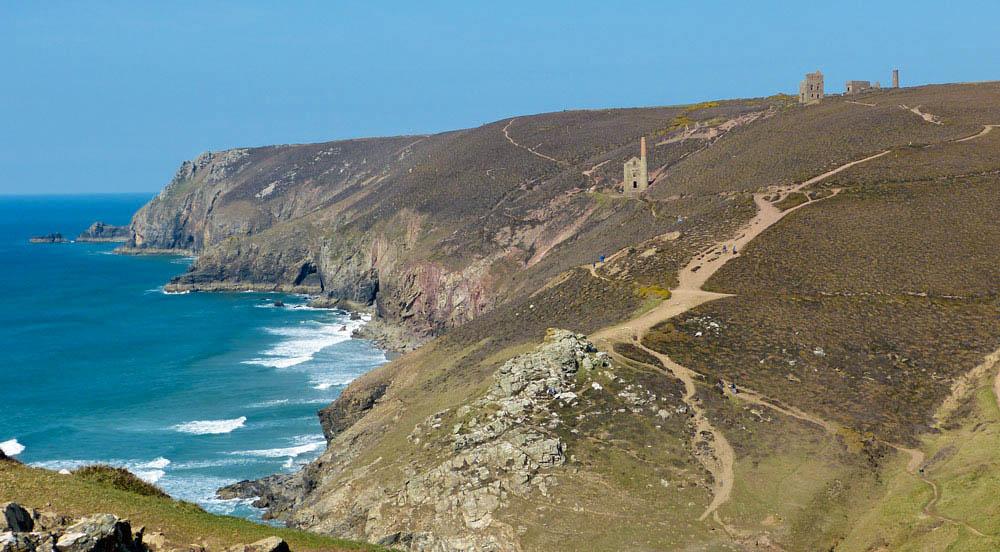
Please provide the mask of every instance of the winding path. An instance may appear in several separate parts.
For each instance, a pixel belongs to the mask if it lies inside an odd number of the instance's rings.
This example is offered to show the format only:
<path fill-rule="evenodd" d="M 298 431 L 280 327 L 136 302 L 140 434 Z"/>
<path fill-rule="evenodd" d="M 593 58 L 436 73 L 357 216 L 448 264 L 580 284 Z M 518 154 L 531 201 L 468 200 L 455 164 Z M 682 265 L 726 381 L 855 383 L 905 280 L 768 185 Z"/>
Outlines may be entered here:
<path fill-rule="evenodd" d="M 1000 127 L 1000 125 L 994 125 L 985 125 L 983 130 L 977 134 L 956 140 L 954 142 L 964 142 L 980 138 L 988 134 L 995 128 Z"/>
<path fill-rule="evenodd" d="M 809 200 L 782 212 L 774 204 L 789 194 L 824 180 L 852 167 L 888 155 L 892 150 L 886 151 L 844 164 L 796 185 L 776 188 L 753 196 L 758 210 L 755 216 L 737 232 L 734 239 L 717 243 L 694 257 L 678 274 L 678 284 L 671 292 L 671 297 L 649 311 L 631 320 L 600 330 L 591 336 L 597 342 L 629 342 L 658 359 L 670 374 L 682 382 L 685 388 L 684 401 L 693 414 L 695 455 L 713 477 L 713 499 L 698 519 L 705 520 L 709 515 L 731 536 L 736 529 L 724 524 L 717 510 L 731 498 L 734 482 L 735 452 L 722 432 L 713 426 L 697 398 L 695 379 L 704 376 L 675 362 L 666 355 L 642 345 L 642 337 L 655 325 L 684 313 L 700 305 L 729 295 L 704 291 L 702 287 L 708 279 L 730 260 L 738 256 L 733 250 L 742 251 L 748 243 L 789 214 L 808 205 L 836 196 L 841 190 L 835 187 L 828 196 Z M 908 456 L 907 472 L 930 486 L 934 494 L 932 500 L 922 509 L 926 514 L 946 522 L 959 525 L 980 536 L 987 536 L 967 524 L 935 513 L 933 507 L 939 497 L 938 486 L 920 472 L 925 457 L 923 452 L 894 443 L 879 441 Z M 784 414 L 816 425 L 833 434 L 839 431 L 840 425 L 790 406 L 782 406 L 752 390 L 743 389 L 738 399 L 760 405 Z M 993 383 L 1000 407 L 1000 372 Z M 590 274 L 602 279 L 594 267 L 590 266 Z M 969 140 L 987 134 L 989 127 Z"/>
<path fill-rule="evenodd" d="M 699 519 L 706 519 L 731 497 L 734 481 L 735 452 L 722 432 L 713 426 L 696 398 L 695 378 L 703 376 L 675 362 L 666 355 L 648 348 L 642 344 L 642 337 L 656 324 L 684 313 L 706 302 L 730 296 L 702 290 L 704 283 L 727 262 L 739 255 L 732 250 L 742 250 L 748 243 L 789 214 L 801 208 L 837 195 L 840 190 L 835 188 L 827 197 L 811 200 L 781 212 L 767 197 L 783 197 L 836 174 L 853 166 L 881 157 L 890 151 L 881 153 L 848 163 L 799 184 L 754 194 L 754 201 L 758 208 L 756 215 L 738 232 L 736 239 L 718 243 L 696 256 L 678 274 L 678 284 L 671 292 L 671 297 L 637 318 L 600 330 L 591 336 L 595 340 L 630 342 L 657 358 L 675 378 L 679 379 L 685 387 L 684 401 L 692 412 L 695 431 L 695 449 L 697 458 L 713 476 L 713 498 Z M 709 453 L 700 452 L 702 443 L 708 445 Z M 715 516 L 724 529 L 730 530 Z M 598 276 L 596 271 L 591 267 L 591 274 Z"/>
<path fill-rule="evenodd" d="M 532 148 L 521 144 L 517 142 L 510 136 L 509 131 L 510 126 L 518 119 L 516 118 L 511 119 L 503 129 L 503 133 L 506 138 L 512 145 L 525 150 L 536 156 L 561 165 L 565 164 L 562 161 L 538 152 Z"/>

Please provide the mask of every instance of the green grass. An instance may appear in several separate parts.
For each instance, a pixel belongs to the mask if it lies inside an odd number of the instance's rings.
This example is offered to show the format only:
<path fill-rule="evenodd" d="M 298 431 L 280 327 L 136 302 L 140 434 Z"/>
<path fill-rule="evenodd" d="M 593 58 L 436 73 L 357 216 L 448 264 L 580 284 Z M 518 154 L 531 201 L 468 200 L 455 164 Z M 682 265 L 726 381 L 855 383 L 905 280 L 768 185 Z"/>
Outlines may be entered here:
<path fill-rule="evenodd" d="M 194 543 L 203 543 L 213 550 L 239 543 L 249 543 L 274 535 L 284 539 L 295 552 L 316 551 L 384 550 L 377 546 L 323 536 L 293 529 L 269 527 L 240 518 L 210 514 L 194 504 L 175 500 L 156 494 L 157 489 L 147 484 L 138 484 L 130 477 L 105 467 L 84 468 L 71 475 L 62 475 L 53 471 L 30 467 L 11 461 L 0 461 L 0 502 L 13 501 L 30 508 L 51 510 L 61 514 L 76 517 L 98 513 L 110 513 L 131 520 L 133 527 L 145 526 L 147 532 L 162 531 L 169 541 L 179 546 Z"/>
<path fill-rule="evenodd" d="M 169 498 L 167 494 L 153 484 L 147 483 L 124 468 L 117 468 L 106 465 L 93 465 L 83 467 L 75 471 L 73 475 L 79 479 L 145 496 Z"/>
<path fill-rule="evenodd" d="M 979 382 L 979 386 L 968 399 L 964 413 L 945 430 L 924 438 L 922 449 L 927 455 L 925 475 L 939 486 L 941 495 L 933 510 L 937 514 L 968 524 L 987 536 L 982 538 L 959 524 L 945 522 L 923 515 L 922 509 L 932 498 L 931 487 L 904 471 L 905 459 L 901 458 L 889 469 L 885 470 L 886 491 L 881 500 L 871 503 L 858 517 L 851 532 L 837 548 L 846 552 L 868 550 L 877 545 L 894 550 L 997 550 L 1000 545 L 1000 506 L 995 499 L 1000 493 L 1000 416 L 991 386 L 995 371 L 991 371 Z"/>

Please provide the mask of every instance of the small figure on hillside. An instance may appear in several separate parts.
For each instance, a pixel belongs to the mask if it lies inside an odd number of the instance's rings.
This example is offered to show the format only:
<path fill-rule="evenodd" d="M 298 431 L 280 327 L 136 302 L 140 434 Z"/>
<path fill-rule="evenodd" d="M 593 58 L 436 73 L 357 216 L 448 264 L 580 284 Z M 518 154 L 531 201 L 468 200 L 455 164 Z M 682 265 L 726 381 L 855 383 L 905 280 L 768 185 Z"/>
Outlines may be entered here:
<path fill-rule="evenodd" d="M 599 260 L 600 263 L 604 263 L 606 258 L 605 255 L 600 255 Z"/>
<path fill-rule="evenodd" d="M 735 383 L 731 383 L 730 386 L 731 391 L 735 394 L 737 394 L 740 392 L 739 391 Z"/>
<path fill-rule="evenodd" d="M 732 249 L 732 254 L 735 255 L 737 254 L 737 249 L 735 245 L 734 245 Z"/>

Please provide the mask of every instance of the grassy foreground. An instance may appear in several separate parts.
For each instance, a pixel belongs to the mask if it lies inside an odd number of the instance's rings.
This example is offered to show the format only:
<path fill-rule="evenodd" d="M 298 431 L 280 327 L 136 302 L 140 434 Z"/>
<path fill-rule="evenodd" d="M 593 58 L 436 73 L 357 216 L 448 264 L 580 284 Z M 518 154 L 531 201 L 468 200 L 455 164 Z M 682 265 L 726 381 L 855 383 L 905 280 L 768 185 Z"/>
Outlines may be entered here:
<path fill-rule="evenodd" d="M 97 513 L 110 513 L 131 520 L 133 527 L 145 526 L 147 532 L 162 531 L 168 540 L 179 545 L 197 543 L 214 550 L 237 543 L 249 543 L 274 535 L 284 539 L 293 551 L 384 550 L 377 546 L 327 537 L 298 530 L 265 526 L 244 519 L 207 513 L 194 504 L 119 488 L 113 482 L 83 475 L 62 475 L 53 471 L 29 467 L 12 461 L 0 461 L 0 502 L 13 501 L 30 508 L 46 509 L 75 517 Z"/>

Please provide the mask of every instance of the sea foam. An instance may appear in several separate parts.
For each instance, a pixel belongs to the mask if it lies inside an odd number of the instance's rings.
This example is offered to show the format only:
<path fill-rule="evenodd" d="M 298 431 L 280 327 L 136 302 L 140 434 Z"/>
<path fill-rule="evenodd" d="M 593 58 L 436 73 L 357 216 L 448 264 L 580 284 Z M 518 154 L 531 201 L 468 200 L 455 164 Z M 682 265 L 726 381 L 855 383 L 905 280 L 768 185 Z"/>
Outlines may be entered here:
<path fill-rule="evenodd" d="M 319 450 L 325 445 L 326 441 L 322 435 L 306 435 L 293 438 L 294 446 L 278 448 L 238 451 L 229 453 L 229 454 L 243 456 L 252 456 L 266 458 L 293 458 L 311 452 Z"/>
<path fill-rule="evenodd" d="M 202 420 L 187 422 L 173 426 L 173 429 L 180 432 L 199 435 L 214 434 L 222 434 L 231 432 L 241 427 L 244 427 L 247 419 L 244 415 L 236 419 L 213 420 Z"/>
<path fill-rule="evenodd" d="M 242 363 L 282 369 L 291 367 L 312 360 L 317 353 L 326 348 L 350 339 L 355 329 L 359 328 L 370 317 L 366 316 L 359 320 L 353 320 L 330 323 L 306 322 L 290 327 L 265 328 L 266 333 L 284 338 L 279 342 L 263 352 L 263 356 L 246 361 Z"/>
<path fill-rule="evenodd" d="M 18 442 L 16 438 L 1 442 L 0 443 L 0 449 L 5 455 L 10 456 L 15 456 L 21 453 L 25 450 L 24 446 Z"/>
<path fill-rule="evenodd" d="M 30 465 L 50 470 L 56 470 L 62 474 L 70 473 L 70 470 L 75 470 L 87 466 L 102 464 L 126 469 L 144 481 L 151 483 L 156 483 L 166 475 L 165 468 L 171 464 L 170 460 L 163 457 L 159 457 L 153 460 L 145 462 L 136 460 L 109 459 L 93 460 L 73 459 L 55 460 L 35 462 Z"/>

